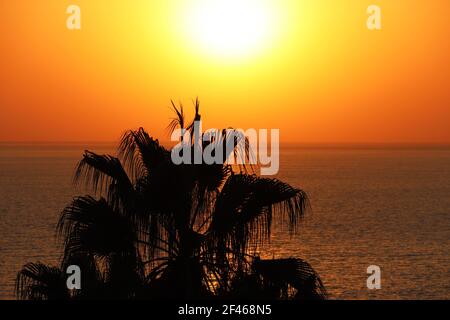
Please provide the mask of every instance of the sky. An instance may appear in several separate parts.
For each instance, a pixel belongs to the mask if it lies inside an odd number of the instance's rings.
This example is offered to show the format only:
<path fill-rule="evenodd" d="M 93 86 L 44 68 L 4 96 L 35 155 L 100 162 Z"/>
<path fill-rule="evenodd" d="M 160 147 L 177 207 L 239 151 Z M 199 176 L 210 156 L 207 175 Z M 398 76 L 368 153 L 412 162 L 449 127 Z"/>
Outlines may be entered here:
<path fill-rule="evenodd" d="M 125 130 L 143 127 L 153 136 L 162 140 L 169 140 L 166 128 L 173 115 L 169 101 L 182 102 L 188 115 L 193 109 L 193 100 L 199 96 L 204 128 L 255 128 L 280 129 L 280 141 L 315 143 L 360 143 L 369 142 L 392 143 L 450 143 L 450 22 L 450 2 L 446 0 L 377 0 L 240 0 L 159 0 L 134 1 L 100 0 L 19 0 L 0 2 L 0 141 L 116 141 Z M 81 8 L 81 30 L 68 30 L 66 23 L 69 16 L 65 10 L 73 3 Z M 381 30 L 369 30 L 366 25 L 368 6 L 373 4 L 381 8 Z"/>

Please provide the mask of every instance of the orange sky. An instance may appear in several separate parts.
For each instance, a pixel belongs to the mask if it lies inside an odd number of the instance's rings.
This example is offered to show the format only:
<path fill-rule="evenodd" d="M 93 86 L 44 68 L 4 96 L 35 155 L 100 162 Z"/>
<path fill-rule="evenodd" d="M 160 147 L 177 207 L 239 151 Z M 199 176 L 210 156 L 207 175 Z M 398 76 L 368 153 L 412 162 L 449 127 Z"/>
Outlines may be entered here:
<path fill-rule="evenodd" d="M 271 26 L 276 32 L 259 48 L 247 56 L 223 57 L 204 50 L 184 30 L 191 6 L 198 0 L 133 1 L 101 0 L 80 1 L 42 0 L 22 0 L 0 2 L 0 141 L 115 141 L 124 130 L 143 126 L 153 135 L 163 140 L 168 139 L 165 129 L 172 115 L 169 109 L 170 99 L 183 101 L 186 107 L 192 108 L 192 99 L 199 95 L 205 127 L 280 128 L 281 141 L 322 142 L 373 142 L 450 143 L 450 2 L 446 0 L 398 0 L 394 1 L 356 0 L 263 0 L 276 18 Z M 382 31 L 369 31 L 366 27 L 366 9 L 372 3 L 382 8 Z M 66 8 L 70 4 L 80 5 L 82 14 L 82 30 L 69 31 L 66 27 Z"/>

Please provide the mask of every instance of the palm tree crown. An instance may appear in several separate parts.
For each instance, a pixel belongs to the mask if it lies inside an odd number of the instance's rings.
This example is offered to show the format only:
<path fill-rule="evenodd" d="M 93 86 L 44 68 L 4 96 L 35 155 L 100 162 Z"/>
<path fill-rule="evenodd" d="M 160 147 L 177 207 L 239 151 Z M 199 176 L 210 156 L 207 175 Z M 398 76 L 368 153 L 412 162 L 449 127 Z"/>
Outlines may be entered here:
<path fill-rule="evenodd" d="M 251 173 L 251 169 L 241 166 L 237 168 L 225 163 L 219 164 L 175 165 L 171 160 L 170 152 L 141 128 L 126 132 L 122 137 L 117 156 L 101 155 L 86 151 L 76 170 L 75 182 L 87 185 L 95 195 L 78 196 L 62 213 L 56 229 L 65 246 L 60 268 L 49 267 L 39 263 L 29 263 L 19 272 L 16 285 L 18 297 L 24 299 L 70 299 L 145 298 L 211 298 L 218 297 L 323 299 L 327 296 L 319 276 L 306 261 L 294 258 L 264 260 L 259 258 L 262 246 L 268 242 L 274 219 L 286 222 L 291 233 L 295 233 L 299 222 L 309 205 L 305 192 L 276 179 L 262 178 Z M 72 264 L 80 266 L 82 273 L 82 290 L 68 290 L 65 285 L 65 269 Z M 178 127 L 192 133 L 193 123 L 186 125 L 183 107 L 173 105 L 176 116 L 169 125 L 170 131 Z M 200 120 L 199 103 L 196 99 L 194 121 Z"/>

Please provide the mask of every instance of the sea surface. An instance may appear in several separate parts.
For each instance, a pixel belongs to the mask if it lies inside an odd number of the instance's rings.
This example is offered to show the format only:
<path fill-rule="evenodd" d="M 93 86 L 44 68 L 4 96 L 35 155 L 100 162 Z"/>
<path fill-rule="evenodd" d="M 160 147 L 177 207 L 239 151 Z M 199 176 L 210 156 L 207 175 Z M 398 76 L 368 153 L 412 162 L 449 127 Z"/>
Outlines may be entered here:
<path fill-rule="evenodd" d="M 312 210 L 302 224 L 298 235 L 290 237 L 280 225 L 273 232 L 270 246 L 263 253 L 271 257 L 300 257 L 308 261 L 319 273 L 332 299 L 450 299 L 450 147 L 359 145 L 284 145 L 280 152 L 280 171 L 277 177 L 305 190 L 310 198 Z M 85 193 L 72 185 L 74 168 L 84 149 L 105 153 L 114 152 L 113 144 L 80 143 L 60 144 L 21 144 L 1 143 L 0 148 L 0 299 L 13 299 L 15 275 L 26 262 L 37 261 L 56 265 L 62 251 L 55 237 L 55 226 L 61 211 L 73 197 Z M 371 264 L 381 267 L 381 290 L 369 290 L 366 285 L 367 269 Z"/>

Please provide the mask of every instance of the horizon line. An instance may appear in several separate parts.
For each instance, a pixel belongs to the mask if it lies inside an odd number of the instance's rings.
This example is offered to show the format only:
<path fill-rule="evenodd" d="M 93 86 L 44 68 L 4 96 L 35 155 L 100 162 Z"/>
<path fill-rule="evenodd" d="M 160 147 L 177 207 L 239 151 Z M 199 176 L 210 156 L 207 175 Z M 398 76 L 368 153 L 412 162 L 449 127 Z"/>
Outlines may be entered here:
<path fill-rule="evenodd" d="M 374 145 L 411 146 L 450 146 L 450 142 L 432 142 L 396 141 L 392 142 L 370 141 L 361 142 L 359 141 L 293 141 L 280 141 L 280 144 L 312 145 L 328 145 L 332 146 L 343 145 L 351 145 L 355 146 L 360 145 Z M 0 144 L 81 144 L 86 143 L 93 144 L 115 144 L 120 142 L 120 138 L 115 140 L 0 140 Z M 162 144 L 173 144 L 178 143 L 175 141 L 166 140 L 160 139 L 154 139 L 159 141 Z"/>

